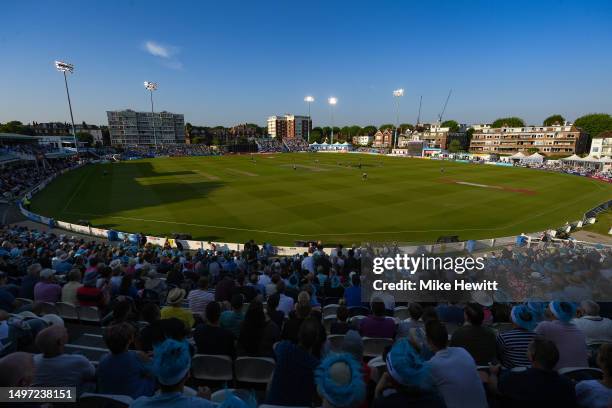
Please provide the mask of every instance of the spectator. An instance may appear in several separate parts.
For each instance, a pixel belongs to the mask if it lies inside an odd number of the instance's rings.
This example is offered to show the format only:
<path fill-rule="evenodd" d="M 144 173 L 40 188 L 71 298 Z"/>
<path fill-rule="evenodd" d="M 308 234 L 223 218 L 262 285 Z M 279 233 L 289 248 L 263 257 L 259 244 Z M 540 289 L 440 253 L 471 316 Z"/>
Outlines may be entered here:
<path fill-rule="evenodd" d="M 53 325 L 37 333 L 35 342 L 36 346 L 42 353 L 34 356 L 34 361 L 36 368 L 35 378 L 33 384 L 34 386 L 49 387 L 77 387 L 77 394 L 91 388 L 95 379 L 95 368 L 85 356 L 77 354 L 65 354 L 64 346 L 68 341 L 68 335 L 67 331 L 63 326 L 57 325 Z"/>
<path fill-rule="evenodd" d="M 278 310 L 284 313 L 285 317 L 288 317 L 290 312 L 294 309 L 294 299 L 286 295 L 285 292 L 286 287 L 284 281 L 279 280 L 276 287 L 276 293 L 278 293 L 280 297 L 279 300 Z"/>
<path fill-rule="evenodd" d="M 391 408 L 400 407 L 423 408 L 446 408 L 445 404 L 433 387 L 428 365 L 422 361 L 418 354 L 406 339 L 398 339 L 386 356 L 386 370 L 381 376 L 376 386 L 373 404 L 373 408 Z"/>
<path fill-rule="evenodd" d="M 198 288 L 193 290 L 188 293 L 187 299 L 189 304 L 189 308 L 194 314 L 198 314 L 204 318 L 206 307 L 210 302 L 214 301 L 214 295 L 210 292 L 208 290 L 209 283 L 207 277 L 201 277 L 198 281 Z"/>
<path fill-rule="evenodd" d="M 41 280 L 35 285 L 34 290 L 34 302 L 47 302 L 54 303 L 58 302 L 61 298 L 61 294 L 62 290 L 61 286 L 55 282 L 54 276 L 55 272 L 51 269 L 43 269 L 40 273 Z"/>
<path fill-rule="evenodd" d="M 104 340 L 111 353 L 106 355 L 100 360 L 97 373 L 98 383 L 98 392 L 106 394 L 112 394 L 127 395 L 133 398 L 153 395 L 155 384 L 150 365 L 149 358 L 143 353 L 139 353 L 128 349 L 134 338 L 134 327 L 127 323 L 121 323 L 116 325 L 108 326 L 104 334 Z"/>
<path fill-rule="evenodd" d="M 408 337 L 415 330 L 422 330 L 424 327 L 424 323 L 420 319 L 423 314 L 423 310 L 422 306 L 418 303 L 412 302 L 408 307 L 409 318 L 406 319 L 398 324 L 397 333 L 397 337 Z"/>
<path fill-rule="evenodd" d="M 0 387 L 27 387 L 33 384 L 35 376 L 35 366 L 32 354 L 23 352 L 14 352 L 0 359 Z"/>
<path fill-rule="evenodd" d="M 245 315 L 238 340 L 238 354 L 251 356 L 274 357 L 273 344 L 277 342 L 280 338 L 280 331 L 277 325 L 271 320 L 266 318 L 262 303 L 258 301 L 252 301 Z"/>
<path fill-rule="evenodd" d="M 39 282 L 40 278 L 40 273 L 42 270 L 42 266 L 38 263 L 32 263 L 27 269 L 27 275 L 23 277 L 20 288 L 19 297 L 24 298 L 30 299 L 34 299 L 34 286 Z"/>
<path fill-rule="evenodd" d="M 81 306 L 95 306 L 99 308 L 105 308 L 109 301 L 109 294 L 105 286 L 99 287 L 97 285 L 97 272 L 89 272 L 85 274 L 83 281 L 83 285 L 77 289 L 77 300 Z"/>
<path fill-rule="evenodd" d="M 232 310 L 227 310 L 222 313 L 220 319 L 220 326 L 230 331 L 237 338 L 240 333 L 240 327 L 244 319 L 244 313 L 242 312 L 243 300 L 243 296 L 240 294 L 234 294 L 231 299 L 231 306 Z"/>
<path fill-rule="evenodd" d="M 185 290 L 180 288 L 174 288 L 168 293 L 167 300 L 167 305 L 161 309 L 161 318 L 163 319 L 176 318 L 182 321 L 187 329 L 191 329 L 194 324 L 194 318 L 190 310 L 182 308 L 182 304 L 185 297 Z"/>
<path fill-rule="evenodd" d="M 361 298 L 361 294 L 360 277 L 357 273 L 353 273 L 351 277 L 351 286 L 347 288 L 344 292 L 345 303 L 347 307 L 357 307 L 362 306 Z"/>
<path fill-rule="evenodd" d="M 350 354 L 344 353 L 342 354 L 332 354 L 325 358 L 316 370 L 315 375 L 315 380 L 317 387 L 318 394 L 323 399 L 323 406 L 328 407 L 349 408 L 359 406 L 365 398 L 366 394 L 366 387 L 361 370 L 361 364 Z"/>
<path fill-rule="evenodd" d="M 599 350 L 597 360 L 598 367 L 603 371 L 603 380 L 588 380 L 579 382 L 576 386 L 576 395 L 578 403 L 581 407 L 590 408 L 609 408 L 612 404 L 612 343 L 602 344 Z"/>
<path fill-rule="evenodd" d="M 502 366 L 506 368 L 523 367 L 527 367 L 531 365 L 527 355 L 528 346 L 535 337 L 533 330 L 537 323 L 536 318 L 528 307 L 524 305 L 517 305 L 512 308 L 511 313 L 511 317 L 513 328 L 508 331 L 498 333 L 496 339 L 498 356 Z"/>
<path fill-rule="evenodd" d="M 589 300 L 581 301 L 581 305 L 578 311 L 578 318 L 574 319 L 572 322 L 579 330 L 583 332 L 586 338 L 587 345 L 603 343 L 612 343 L 612 319 L 600 317 L 600 308 L 597 303 Z"/>
<path fill-rule="evenodd" d="M 348 324 L 349 313 L 348 309 L 345 305 L 340 305 L 336 311 L 336 321 L 332 322 L 330 326 L 330 334 L 335 335 L 340 334 L 342 335 L 347 333 L 351 328 L 350 322 Z"/>
<path fill-rule="evenodd" d="M 231 331 L 220 327 L 219 321 L 221 314 L 221 308 L 218 302 L 213 301 L 208 304 L 206 308 L 206 323 L 197 324 L 193 336 L 199 354 L 226 355 L 233 357 L 235 353 L 234 345 L 235 337 Z"/>
<path fill-rule="evenodd" d="M 454 302 L 446 304 L 441 304 L 436 307 L 436 312 L 439 317 L 440 321 L 450 324 L 458 326 L 462 325 L 464 322 L 464 308 Z"/>
<path fill-rule="evenodd" d="M 359 328 L 360 334 L 364 337 L 394 338 L 396 333 L 396 328 L 394 320 L 386 316 L 385 311 L 385 306 L 384 302 L 377 298 L 372 303 L 372 314 L 366 318 L 362 320 Z"/>
<path fill-rule="evenodd" d="M 290 313 L 289 318 L 285 323 L 283 327 L 282 336 L 283 340 L 289 340 L 296 344 L 299 342 L 299 333 L 300 327 L 304 320 L 310 316 L 312 309 L 310 305 L 310 298 L 306 292 L 301 292 L 298 297 L 298 302 L 295 307 L 295 310 Z"/>
<path fill-rule="evenodd" d="M 285 320 L 285 316 L 283 312 L 277 310 L 278 304 L 279 306 L 280 297 L 278 293 L 274 293 L 274 294 L 268 297 L 266 307 L 267 314 L 272 321 L 277 325 L 279 329 L 281 329 Z"/>
<path fill-rule="evenodd" d="M 438 321 L 428 321 L 425 327 L 428 345 L 435 354 L 429 361 L 433 381 L 448 408 L 479 407 L 487 407 L 487 401 L 484 388 L 477 371 L 476 363 L 473 358 L 463 347 L 447 347 L 448 339 L 448 333 L 444 324 Z"/>
<path fill-rule="evenodd" d="M 554 321 L 541 321 L 535 329 L 535 333 L 554 343 L 558 352 L 559 356 L 557 364 L 554 368 L 556 370 L 567 367 L 581 367 L 588 366 L 588 354 L 586 344 L 586 339 L 584 333 L 575 325 L 571 321 L 576 312 L 575 306 L 569 302 L 564 302 L 554 301 L 549 304 L 549 309 Z"/>
<path fill-rule="evenodd" d="M 149 352 L 153 350 L 153 342 L 154 330 L 153 325 L 161 319 L 161 315 L 159 307 L 154 303 L 146 303 L 142 308 L 141 313 L 142 321 L 146 322 L 147 324 L 140 328 L 136 341 L 137 350 L 138 349 L 145 352 Z"/>
<path fill-rule="evenodd" d="M 77 303 L 77 292 L 79 288 L 83 286 L 81 283 L 81 273 L 79 269 L 72 269 L 68 275 L 68 281 L 62 288 L 62 292 L 61 301 L 67 303 L 74 305 L 78 304 Z"/>
<path fill-rule="evenodd" d="M 197 396 L 188 396 L 183 393 L 185 383 L 188 379 L 191 365 L 191 357 L 189 353 L 189 348 L 186 342 L 180 342 L 172 339 L 168 339 L 155 347 L 153 363 L 153 370 L 160 385 L 160 393 L 151 397 L 143 396 L 134 401 L 131 405 L 132 408 L 148 408 L 167 407 L 190 408 L 213 408 L 215 405 L 209 401 L 210 395 L 210 389 L 199 387 Z"/>
<path fill-rule="evenodd" d="M 16 307 L 20 306 L 11 292 L 3 288 L 0 288 L 0 310 L 4 310 L 8 313 L 12 313 Z"/>
<path fill-rule="evenodd" d="M 533 367 L 517 372 L 509 371 L 499 377 L 499 366 L 491 366 L 488 385 L 492 391 L 497 392 L 506 400 L 505 406 L 521 408 L 526 407 L 547 407 L 568 408 L 576 406 L 576 397 L 574 386 L 570 380 L 558 374 L 554 369 L 559 359 L 559 353 L 554 342 L 537 337 L 529 344 L 528 355 Z"/>
<path fill-rule="evenodd" d="M 483 327 L 484 313 L 483 307 L 477 303 L 467 303 L 464 308 L 464 319 L 466 323 L 452 334 L 450 346 L 455 347 L 462 347 L 467 350 L 474 359 L 477 365 L 486 365 L 497 360 L 496 353 L 496 341 L 495 332 L 487 327 Z"/>
<path fill-rule="evenodd" d="M 302 323 L 299 333 L 299 341 L 297 345 L 287 341 L 280 342 L 275 348 L 276 360 L 276 366 L 266 400 L 268 404 L 302 406 L 311 406 L 312 398 L 316 391 L 314 381 L 314 371 L 320 362 L 313 354 L 313 350 L 319 338 L 319 330 L 320 324 L 315 318 L 309 318 Z"/>
<path fill-rule="evenodd" d="M 130 299 L 135 300 L 138 298 L 138 291 L 133 284 L 133 279 L 132 275 L 124 275 L 122 278 L 116 291 L 116 295 L 119 296 L 129 297 Z"/>

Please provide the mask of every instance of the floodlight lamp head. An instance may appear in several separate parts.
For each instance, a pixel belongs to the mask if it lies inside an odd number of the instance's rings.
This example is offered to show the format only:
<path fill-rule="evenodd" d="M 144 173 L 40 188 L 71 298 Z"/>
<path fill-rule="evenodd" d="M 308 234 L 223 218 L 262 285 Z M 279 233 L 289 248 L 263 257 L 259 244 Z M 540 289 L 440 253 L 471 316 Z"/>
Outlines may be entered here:
<path fill-rule="evenodd" d="M 336 97 L 331 97 L 328 99 L 328 103 L 331 105 L 336 105 L 338 100 L 337 99 Z"/>
<path fill-rule="evenodd" d="M 304 99 L 304 101 L 310 103 L 315 101 L 313 100 L 315 100 L 313 96 L 306 96 Z"/>
<path fill-rule="evenodd" d="M 402 97 L 404 94 L 404 90 L 405 89 L 401 88 L 393 91 L 393 95 L 396 97 Z"/>
<path fill-rule="evenodd" d="M 144 81 L 144 86 L 147 90 L 152 91 L 156 90 L 158 86 L 157 83 L 148 81 Z"/>
<path fill-rule="evenodd" d="M 74 69 L 74 65 L 61 61 L 57 61 L 56 59 L 55 64 L 55 66 L 58 71 L 63 72 L 67 72 L 72 73 Z"/>

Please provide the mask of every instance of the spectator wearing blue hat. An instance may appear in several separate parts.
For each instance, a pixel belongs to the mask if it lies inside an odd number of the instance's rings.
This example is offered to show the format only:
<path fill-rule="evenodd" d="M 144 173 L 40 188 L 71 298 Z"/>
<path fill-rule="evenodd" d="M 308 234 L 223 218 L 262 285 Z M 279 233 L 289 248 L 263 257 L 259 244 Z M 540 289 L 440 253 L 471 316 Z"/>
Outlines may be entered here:
<path fill-rule="evenodd" d="M 322 361 L 315 373 L 315 380 L 317 387 L 317 391 L 323 401 L 323 408 L 350 408 L 359 406 L 365 398 L 366 394 L 366 388 L 361 370 L 361 366 L 351 354 L 345 353 L 340 354 L 331 354 Z"/>
<path fill-rule="evenodd" d="M 433 320 L 426 323 L 425 330 L 429 348 L 436 354 L 428 361 L 431 371 L 431 376 L 447 407 L 452 408 L 461 408 L 468 407 L 475 408 L 488 406 L 484 388 L 473 357 L 462 347 L 447 347 L 448 341 L 448 333 L 444 324 L 438 321 Z"/>
<path fill-rule="evenodd" d="M 380 377 L 375 390 L 375 396 L 372 406 L 376 408 L 391 408 L 400 407 L 423 408 L 445 408 L 445 404 L 433 387 L 429 365 L 422 360 L 407 339 L 403 338 L 396 342 L 386 356 L 386 363 L 387 371 Z"/>
<path fill-rule="evenodd" d="M 535 329 L 535 333 L 554 343 L 558 349 L 559 357 L 555 370 L 567 367 L 583 367 L 588 366 L 588 352 L 585 335 L 578 327 L 571 322 L 576 313 L 576 307 L 573 303 L 558 301 L 554 301 L 549 303 L 549 310 L 553 318 L 553 321 L 541 321 Z"/>
<path fill-rule="evenodd" d="M 199 388 L 197 396 L 187 396 L 183 394 L 184 386 L 189 376 L 191 361 L 188 344 L 183 341 L 177 341 L 172 339 L 168 339 L 155 346 L 154 350 L 153 369 L 160 387 L 160 393 L 151 397 L 141 397 L 135 400 L 130 407 L 139 408 L 155 408 L 160 407 L 183 408 L 211 408 L 216 405 L 209 401 L 210 391 L 208 388 Z"/>
<path fill-rule="evenodd" d="M 536 318 L 531 311 L 526 305 L 517 305 L 512 308 L 510 317 L 513 325 L 512 329 L 507 331 L 498 333 L 496 337 L 497 351 L 502 366 L 506 368 L 522 367 L 526 367 L 530 366 L 530 361 L 528 360 L 527 353 L 528 346 L 535 336 L 534 329 L 537 324 Z"/>

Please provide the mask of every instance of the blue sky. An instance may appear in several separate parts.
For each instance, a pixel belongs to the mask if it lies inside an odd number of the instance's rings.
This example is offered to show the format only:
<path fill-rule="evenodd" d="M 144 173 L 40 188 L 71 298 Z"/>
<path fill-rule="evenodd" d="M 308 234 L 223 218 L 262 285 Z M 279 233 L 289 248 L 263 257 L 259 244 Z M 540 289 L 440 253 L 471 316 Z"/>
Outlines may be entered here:
<path fill-rule="evenodd" d="M 69 120 L 61 75 L 52 66 L 55 58 L 75 63 L 76 71 L 69 79 L 76 122 L 106 124 L 106 110 L 129 108 L 148 111 L 148 96 L 143 87 L 144 79 L 160 83 L 155 95 L 157 108 L 185 114 L 186 121 L 199 125 L 230 125 L 243 122 L 265 123 L 267 115 L 306 112 L 304 96 L 311 93 L 316 99 L 311 109 L 315 126 L 329 124 L 328 96 L 336 96 L 335 124 L 377 125 L 396 121 L 392 90 L 403 86 L 406 92 L 400 103 L 400 121 L 415 123 L 420 94 L 423 98 L 422 119 L 434 121 L 450 88 L 454 89 L 445 117 L 467 123 L 491 121 L 500 116 L 515 115 L 535 124 L 551 113 L 560 113 L 570 120 L 588 112 L 612 112 L 612 1 L 358 1 L 138 1 L 38 1 L 22 0 L 3 2 L 0 29 L 0 122 L 15 119 L 25 122 Z"/>

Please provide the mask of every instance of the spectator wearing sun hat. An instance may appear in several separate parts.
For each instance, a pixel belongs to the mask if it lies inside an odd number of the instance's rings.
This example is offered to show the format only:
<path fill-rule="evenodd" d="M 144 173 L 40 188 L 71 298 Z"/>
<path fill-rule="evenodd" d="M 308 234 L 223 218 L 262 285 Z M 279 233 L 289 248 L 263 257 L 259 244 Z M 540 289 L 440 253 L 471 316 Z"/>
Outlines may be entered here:
<path fill-rule="evenodd" d="M 555 367 L 555 371 L 566 367 L 583 367 L 588 366 L 588 352 L 585 334 L 575 325 L 571 321 L 576 314 L 576 307 L 572 302 L 554 301 L 549 303 L 549 310 L 553 318 L 552 321 L 541 321 L 535 329 L 535 333 L 540 336 L 553 342 L 557 347 L 559 354 L 559 359 Z"/>
<path fill-rule="evenodd" d="M 154 347 L 153 370 L 160 386 L 160 392 L 154 396 L 148 397 L 141 397 L 135 400 L 130 406 L 134 408 L 152 408 L 162 407 L 185 408 L 209 408 L 217 406 L 209 401 L 210 393 L 210 389 L 199 387 L 197 396 L 188 396 L 183 393 L 185 383 L 188 379 L 191 366 L 191 356 L 189 352 L 189 345 L 185 342 L 171 339 L 167 339 Z"/>
<path fill-rule="evenodd" d="M 180 288 L 174 288 L 168 293 L 167 300 L 167 305 L 161 309 L 161 319 L 177 318 L 183 322 L 188 329 L 192 328 L 194 324 L 194 318 L 192 312 L 188 309 L 181 307 L 186 294 L 185 290 Z"/>
<path fill-rule="evenodd" d="M 445 404 L 438 394 L 433 386 L 429 365 L 424 362 L 406 338 L 402 338 L 396 342 L 386 356 L 386 363 L 387 371 L 381 375 L 375 390 L 375 395 L 372 407 L 377 408 L 409 407 L 414 408 L 445 408 Z"/>
<path fill-rule="evenodd" d="M 323 400 L 323 406 L 328 407 L 347 408 L 359 406 L 365 398 L 366 394 L 366 387 L 361 370 L 361 366 L 351 354 L 345 353 L 339 354 L 331 354 L 323 360 L 315 372 L 315 382 L 317 387 L 317 391 Z"/>
<path fill-rule="evenodd" d="M 512 329 L 507 331 L 498 333 L 496 337 L 497 351 L 501 365 L 506 368 L 523 367 L 527 367 L 531 365 L 527 355 L 528 346 L 535 336 L 534 329 L 537 324 L 536 318 L 532 311 L 525 305 L 517 305 L 512 308 L 510 317 L 513 325 Z"/>

